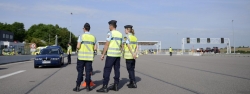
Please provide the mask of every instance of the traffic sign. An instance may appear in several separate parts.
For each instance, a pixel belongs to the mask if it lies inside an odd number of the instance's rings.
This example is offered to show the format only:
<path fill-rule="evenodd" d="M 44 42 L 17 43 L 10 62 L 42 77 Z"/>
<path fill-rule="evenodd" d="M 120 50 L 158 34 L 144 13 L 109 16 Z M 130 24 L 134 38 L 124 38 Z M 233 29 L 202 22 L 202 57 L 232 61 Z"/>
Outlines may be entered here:
<path fill-rule="evenodd" d="M 30 48 L 36 49 L 34 48 L 36 48 L 36 44 L 34 43 L 33 42 L 30 46 Z"/>

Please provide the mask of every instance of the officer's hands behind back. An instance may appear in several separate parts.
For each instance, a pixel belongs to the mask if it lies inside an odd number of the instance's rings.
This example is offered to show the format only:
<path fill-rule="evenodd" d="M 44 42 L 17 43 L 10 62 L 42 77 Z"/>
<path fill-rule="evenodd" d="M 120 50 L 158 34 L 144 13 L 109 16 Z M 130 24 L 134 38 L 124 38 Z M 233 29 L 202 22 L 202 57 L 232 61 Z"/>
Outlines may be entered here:
<path fill-rule="evenodd" d="M 104 58 L 104 55 L 102 55 L 101 58 L 102 62 Z"/>

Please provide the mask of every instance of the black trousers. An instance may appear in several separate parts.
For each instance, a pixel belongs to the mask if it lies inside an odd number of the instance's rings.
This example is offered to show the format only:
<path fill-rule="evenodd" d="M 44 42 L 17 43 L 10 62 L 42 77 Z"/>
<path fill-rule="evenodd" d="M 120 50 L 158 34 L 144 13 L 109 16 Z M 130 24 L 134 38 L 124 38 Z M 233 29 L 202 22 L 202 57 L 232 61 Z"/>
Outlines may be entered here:
<path fill-rule="evenodd" d="M 135 64 L 136 60 L 134 59 L 126 59 L 126 64 L 127 70 L 129 74 L 129 77 L 130 81 L 134 81 L 135 83 L 135 73 L 134 68 L 135 70 Z"/>
<path fill-rule="evenodd" d="M 71 54 L 68 54 L 68 63 L 71 63 Z"/>
<path fill-rule="evenodd" d="M 86 83 L 90 83 L 91 79 L 91 77 L 90 73 L 92 70 L 92 61 L 88 61 L 82 60 L 77 59 L 77 66 L 76 67 L 78 74 L 76 83 L 78 84 L 76 85 L 81 85 L 82 80 L 83 82 L 83 76 L 84 68 L 85 66 L 85 69 L 86 73 L 85 71 L 86 75 L 85 73 L 86 78 L 85 79 Z"/>
<path fill-rule="evenodd" d="M 114 84 L 119 84 L 120 72 L 120 57 L 111 57 L 107 56 L 106 59 L 104 68 L 103 79 L 103 85 L 108 85 L 110 78 L 110 74 L 113 66 L 114 69 L 114 73 L 116 75 L 112 78 L 114 78 Z"/>
<path fill-rule="evenodd" d="M 170 56 L 172 56 L 172 52 L 170 52 Z"/>

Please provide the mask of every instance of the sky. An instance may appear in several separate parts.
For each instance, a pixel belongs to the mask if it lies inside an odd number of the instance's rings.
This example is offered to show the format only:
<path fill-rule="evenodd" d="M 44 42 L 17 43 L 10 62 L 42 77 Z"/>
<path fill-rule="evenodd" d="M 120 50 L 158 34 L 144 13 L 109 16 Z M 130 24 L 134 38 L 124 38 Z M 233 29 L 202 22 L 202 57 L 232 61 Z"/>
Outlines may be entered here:
<path fill-rule="evenodd" d="M 113 20 L 117 20 L 117 30 L 124 34 L 124 25 L 132 25 L 136 35 L 139 41 L 161 41 L 163 49 L 171 47 L 174 48 L 181 48 L 181 39 L 186 37 L 195 38 L 229 38 L 231 42 L 231 45 L 235 44 L 235 46 L 250 46 L 250 0 L 1 0 L 0 5 L 0 22 L 5 23 L 21 22 L 25 24 L 25 29 L 27 29 L 34 24 L 44 23 L 45 24 L 57 24 L 61 27 L 66 27 L 74 34 L 77 36 L 83 33 L 82 27 L 87 21 L 91 26 L 90 32 L 95 35 L 98 41 L 105 41 L 107 32 L 109 31 L 108 25 L 108 21 Z M 212 47 L 214 46 L 225 47 L 227 44 L 216 44 L 212 45 L 196 44 L 189 44 L 184 46 L 188 49 L 192 47 L 196 48 L 203 47 Z M 150 47 L 154 49 L 154 46 Z"/>

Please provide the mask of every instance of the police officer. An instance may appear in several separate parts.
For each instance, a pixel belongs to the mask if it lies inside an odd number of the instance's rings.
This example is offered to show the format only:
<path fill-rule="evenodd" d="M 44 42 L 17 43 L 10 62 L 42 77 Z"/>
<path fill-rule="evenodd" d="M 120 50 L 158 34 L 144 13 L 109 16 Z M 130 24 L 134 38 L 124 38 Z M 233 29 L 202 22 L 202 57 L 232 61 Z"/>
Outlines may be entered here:
<path fill-rule="evenodd" d="M 4 51 L 4 47 L 2 50 L 2 55 L 5 55 Z"/>
<path fill-rule="evenodd" d="M 170 46 L 169 51 L 171 57 L 172 55 L 172 48 Z"/>
<path fill-rule="evenodd" d="M 92 89 L 90 87 L 90 78 L 91 74 L 90 74 L 92 70 L 92 63 L 94 59 L 94 50 L 98 49 L 97 48 L 96 43 L 96 37 L 89 33 L 90 27 L 89 23 L 85 23 L 83 30 L 84 30 L 84 34 L 81 35 L 78 39 L 77 49 L 79 49 L 77 61 L 77 66 L 76 66 L 78 73 L 77 81 L 76 82 L 76 87 L 72 90 L 78 92 L 80 91 L 79 87 L 80 88 L 81 83 L 83 80 L 83 74 L 84 68 L 85 66 L 86 75 L 85 73 L 86 79 L 85 77 L 86 87 L 87 91 L 91 91 Z"/>
<path fill-rule="evenodd" d="M 101 57 L 101 60 L 103 60 L 106 52 L 107 50 L 107 55 L 104 68 L 103 79 L 103 87 L 100 89 L 96 91 L 99 92 L 108 92 L 109 89 L 107 87 L 108 84 L 110 79 L 110 74 L 113 66 L 114 68 L 115 75 L 114 78 L 114 84 L 110 90 L 118 91 L 118 87 L 120 75 L 120 61 L 121 53 L 122 37 L 122 33 L 116 30 L 117 24 L 116 26 L 117 21 L 113 20 L 112 20 L 108 22 L 109 24 L 110 33 L 109 31 L 108 33 L 107 40 L 105 45 L 103 53 Z"/>
<path fill-rule="evenodd" d="M 71 64 L 71 60 L 72 48 L 71 43 L 68 43 L 67 53 L 68 55 L 68 64 Z"/>
<path fill-rule="evenodd" d="M 133 34 L 135 34 L 133 29 L 131 28 L 134 26 L 130 25 L 126 25 L 125 27 L 124 25 L 125 31 L 126 35 L 127 33 L 127 38 L 126 42 L 124 46 L 124 50 L 125 52 L 124 57 L 126 61 L 127 70 L 129 74 L 130 83 L 127 85 L 129 89 L 130 88 L 137 88 L 137 86 L 135 80 L 135 73 L 134 68 L 135 70 L 135 64 L 136 60 L 135 60 L 137 57 L 138 48 L 137 43 L 137 39 L 135 35 Z"/>

